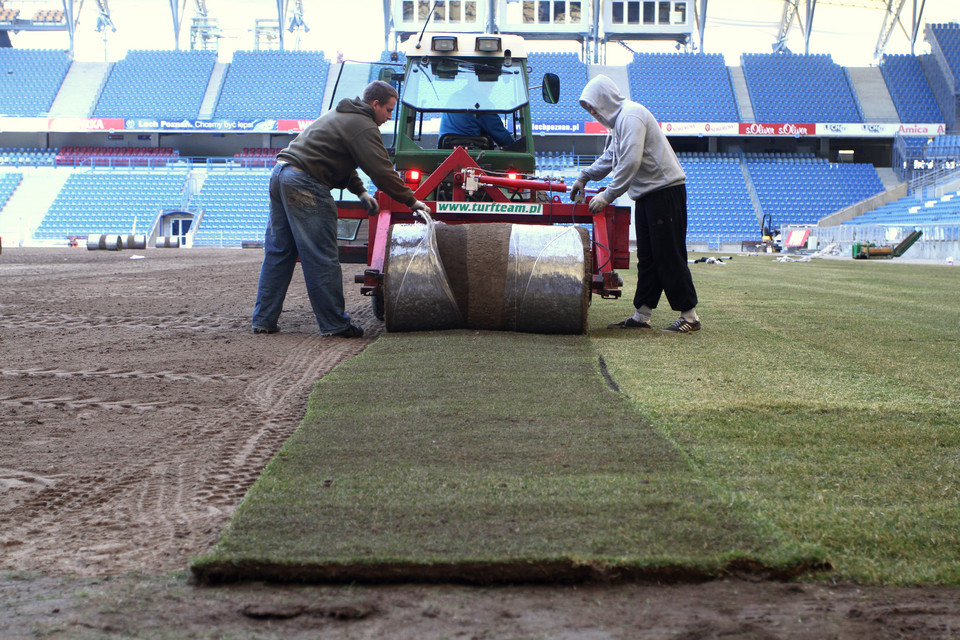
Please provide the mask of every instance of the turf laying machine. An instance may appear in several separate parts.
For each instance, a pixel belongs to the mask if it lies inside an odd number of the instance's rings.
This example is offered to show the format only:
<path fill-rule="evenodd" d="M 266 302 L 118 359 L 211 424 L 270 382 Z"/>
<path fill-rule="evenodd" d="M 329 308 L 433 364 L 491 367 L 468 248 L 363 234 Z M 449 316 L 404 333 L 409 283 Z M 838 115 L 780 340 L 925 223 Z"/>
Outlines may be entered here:
<path fill-rule="evenodd" d="M 424 34 L 408 43 L 404 71 L 385 67 L 378 76 L 399 86 L 400 97 L 392 152 L 396 168 L 419 199 L 431 206 L 432 220 L 415 219 L 410 210 L 381 191 L 376 194 L 381 213 L 370 218 L 364 273 L 356 276 L 363 294 L 371 297 L 376 316 L 384 320 L 388 332 L 461 328 L 549 333 L 583 333 L 586 329 L 587 308 L 594 293 L 603 298 L 619 298 L 622 281 L 615 269 L 629 268 L 629 208 L 611 205 L 593 215 L 585 202 L 573 203 L 563 196 L 569 189 L 561 178 L 536 177 L 529 93 L 530 82 L 523 39 L 516 35 Z M 444 111 L 486 118 L 492 113 L 504 123 L 514 142 L 498 149 L 488 136 L 437 135 Z M 539 87 L 546 103 L 557 102 L 560 80 L 546 73 Z M 341 222 L 367 218 L 363 210 L 344 202 L 340 208 Z"/>

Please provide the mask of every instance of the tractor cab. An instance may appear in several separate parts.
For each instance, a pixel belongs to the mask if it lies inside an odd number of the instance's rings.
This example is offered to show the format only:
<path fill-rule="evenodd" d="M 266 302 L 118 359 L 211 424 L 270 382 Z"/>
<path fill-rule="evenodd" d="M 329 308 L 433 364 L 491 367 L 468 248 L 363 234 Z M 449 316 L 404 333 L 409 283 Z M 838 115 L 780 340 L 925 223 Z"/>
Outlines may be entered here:
<path fill-rule="evenodd" d="M 406 46 L 406 67 L 403 75 L 387 73 L 393 81 L 400 81 L 400 97 L 395 140 L 395 166 L 402 171 L 416 170 L 425 176 L 437 168 L 450 154 L 455 147 L 462 147 L 485 168 L 529 174 L 535 171 L 534 149 L 529 99 L 530 82 L 523 39 L 513 35 L 455 34 L 425 34 Z M 554 74 L 545 74 L 539 87 L 546 103 L 557 103 L 559 91 L 559 78 Z"/>

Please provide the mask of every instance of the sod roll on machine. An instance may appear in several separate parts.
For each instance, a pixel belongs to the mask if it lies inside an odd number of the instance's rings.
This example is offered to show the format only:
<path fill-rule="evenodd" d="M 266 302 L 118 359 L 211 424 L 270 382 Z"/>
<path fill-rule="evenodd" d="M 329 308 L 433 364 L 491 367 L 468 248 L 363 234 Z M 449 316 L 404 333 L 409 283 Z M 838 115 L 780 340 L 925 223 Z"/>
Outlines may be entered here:
<path fill-rule="evenodd" d="M 629 207 L 608 206 L 594 215 L 584 202 L 570 202 L 562 197 L 569 189 L 561 178 L 537 178 L 529 99 L 530 81 L 523 38 L 510 35 L 425 33 L 407 43 L 404 69 L 382 66 L 377 77 L 394 83 L 400 94 L 392 152 L 396 169 L 421 201 L 428 203 L 433 215 L 416 219 L 410 210 L 381 191 L 375 194 L 381 211 L 369 219 L 366 251 L 341 251 L 342 262 L 365 261 L 367 268 L 355 278 L 389 332 L 463 328 L 548 333 L 585 333 L 588 306 L 594 293 L 602 298 L 619 298 L 622 281 L 615 269 L 629 268 Z M 514 142 L 498 148 L 487 135 L 436 135 L 444 111 L 478 117 L 494 115 L 504 123 Z M 559 92 L 558 76 L 547 73 L 538 87 L 546 103 L 557 103 Z M 342 222 L 363 220 L 367 214 L 354 203 L 341 203 L 339 213 Z"/>

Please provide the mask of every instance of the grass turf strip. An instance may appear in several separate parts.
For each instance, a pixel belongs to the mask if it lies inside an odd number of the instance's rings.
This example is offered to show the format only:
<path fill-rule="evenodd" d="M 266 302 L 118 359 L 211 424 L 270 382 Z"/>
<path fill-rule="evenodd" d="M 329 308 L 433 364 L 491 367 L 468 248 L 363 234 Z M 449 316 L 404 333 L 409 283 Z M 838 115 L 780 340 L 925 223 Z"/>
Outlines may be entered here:
<path fill-rule="evenodd" d="M 768 523 L 748 502 L 697 477 L 685 456 L 641 419 L 632 403 L 608 388 L 598 370 L 597 355 L 588 337 L 456 331 L 386 335 L 317 383 L 302 425 L 269 465 L 243 501 L 213 552 L 194 561 L 193 573 L 209 581 L 245 578 L 348 581 L 443 580 L 483 583 L 629 577 L 660 579 L 701 579 L 745 566 L 785 576 L 821 561 L 815 547 L 797 544 Z"/>
<path fill-rule="evenodd" d="M 700 298 L 703 331 L 687 336 L 663 336 L 658 330 L 644 334 L 607 331 L 601 327 L 632 312 L 629 300 L 591 308 L 592 337 L 614 379 L 658 430 L 689 454 L 701 474 L 753 505 L 798 540 L 823 547 L 836 577 L 872 583 L 960 582 L 960 351 L 960 269 L 879 261 L 820 260 L 809 263 L 776 263 L 769 257 L 739 257 L 723 265 L 691 265 Z M 658 328 L 674 319 L 664 300 L 653 321 Z M 633 291 L 636 272 L 625 275 L 625 291 Z"/>

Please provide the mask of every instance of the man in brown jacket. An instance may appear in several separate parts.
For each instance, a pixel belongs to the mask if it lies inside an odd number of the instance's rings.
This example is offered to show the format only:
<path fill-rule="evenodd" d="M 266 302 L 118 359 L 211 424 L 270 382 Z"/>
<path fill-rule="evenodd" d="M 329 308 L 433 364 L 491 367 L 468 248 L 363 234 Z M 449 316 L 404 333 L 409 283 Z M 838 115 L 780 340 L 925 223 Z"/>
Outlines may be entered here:
<path fill-rule="evenodd" d="M 365 88 L 362 98 L 346 99 L 305 128 L 280 154 L 270 180 L 270 215 L 265 234 L 264 252 L 252 324 L 253 333 L 274 333 L 279 331 L 278 320 L 298 256 L 301 262 L 309 299 L 322 336 L 361 337 L 364 329 L 353 324 L 346 312 L 337 243 L 337 207 L 330 190 L 346 188 L 357 196 L 372 216 L 378 212 L 377 202 L 366 190 L 356 170 L 359 166 L 378 188 L 415 211 L 429 212 L 429 207 L 418 200 L 395 171 L 383 143 L 379 127 L 390 119 L 398 98 L 396 90 L 387 83 L 375 80 Z"/>

